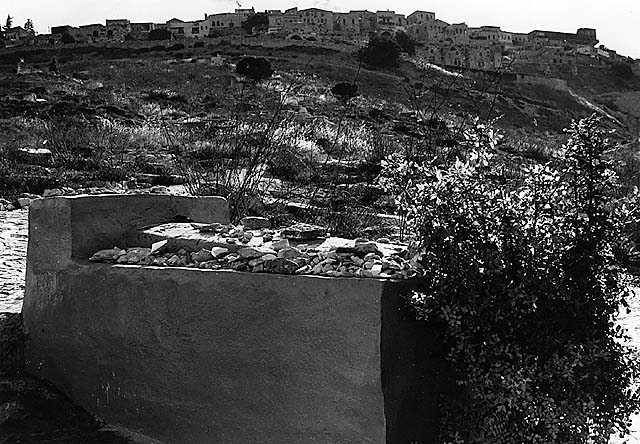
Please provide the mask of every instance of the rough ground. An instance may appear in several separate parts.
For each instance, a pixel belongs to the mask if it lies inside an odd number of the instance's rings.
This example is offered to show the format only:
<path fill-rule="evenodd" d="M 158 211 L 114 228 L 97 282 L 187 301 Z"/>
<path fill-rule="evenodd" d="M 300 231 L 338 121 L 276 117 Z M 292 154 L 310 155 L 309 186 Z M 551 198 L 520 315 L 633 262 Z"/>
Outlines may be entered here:
<path fill-rule="evenodd" d="M 7 444 L 63 444 L 129 444 L 131 441 L 106 428 L 99 422 L 82 410 L 76 407 L 65 397 L 48 385 L 27 376 L 0 376 L 0 443 Z"/>

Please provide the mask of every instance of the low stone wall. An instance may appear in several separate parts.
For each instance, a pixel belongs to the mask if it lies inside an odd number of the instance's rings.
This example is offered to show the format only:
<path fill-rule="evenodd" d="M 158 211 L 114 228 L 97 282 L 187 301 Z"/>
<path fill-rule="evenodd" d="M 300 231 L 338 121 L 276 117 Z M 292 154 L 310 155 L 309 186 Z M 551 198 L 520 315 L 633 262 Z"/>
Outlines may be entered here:
<path fill-rule="evenodd" d="M 113 196 L 105 198 L 53 198 L 34 202 L 31 211 L 26 296 L 22 315 L 27 332 L 26 369 L 52 382 L 78 404 L 115 426 L 168 443 L 366 443 L 433 443 L 438 427 L 437 398 L 445 393 L 447 372 L 437 351 L 437 335 L 423 323 L 414 321 L 403 307 L 401 295 L 415 285 L 410 281 L 275 275 L 178 268 L 161 268 L 87 263 L 86 258 L 91 252 L 121 243 L 139 228 L 181 216 L 200 222 L 226 222 L 226 203 L 218 199 L 172 198 L 168 196 Z"/>

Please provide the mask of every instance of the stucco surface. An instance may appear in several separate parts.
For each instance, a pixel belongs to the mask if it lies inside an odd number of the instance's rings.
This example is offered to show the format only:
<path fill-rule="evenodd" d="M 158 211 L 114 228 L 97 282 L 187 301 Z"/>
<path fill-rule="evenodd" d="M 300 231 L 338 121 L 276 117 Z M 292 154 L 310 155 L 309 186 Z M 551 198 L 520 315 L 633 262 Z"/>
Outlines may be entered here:
<path fill-rule="evenodd" d="M 411 320 L 401 302 L 401 297 L 414 283 L 366 279 L 260 274 L 180 268 L 145 267 L 87 263 L 86 256 L 100 247 L 111 246 L 95 239 L 104 235 L 115 241 L 140 228 L 179 214 L 205 223 L 226 217 L 224 210 L 212 216 L 211 206 L 202 210 L 201 218 L 188 210 L 189 200 L 177 204 L 185 207 L 160 210 L 158 205 L 128 205 L 129 211 L 109 210 L 109 205 L 122 203 L 117 199 L 104 204 L 94 201 L 54 199 L 35 204 L 31 212 L 26 291 L 23 315 L 27 336 L 26 370 L 53 383 L 72 400 L 113 425 L 168 443 L 280 444 L 285 443 L 385 443 L 432 442 L 437 425 L 437 399 L 443 374 L 422 324 Z"/>
<path fill-rule="evenodd" d="M 116 266 L 84 265 L 58 275 L 52 304 L 24 314 L 30 337 L 27 368 L 53 381 L 70 397 L 109 422 L 171 442 L 271 443 L 294 442 L 335 443 L 385 443 L 384 402 L 380 376 L 380 298 L 385 284 L 376 280 L 332 279 L 177 269 L 159 269 Z"/>

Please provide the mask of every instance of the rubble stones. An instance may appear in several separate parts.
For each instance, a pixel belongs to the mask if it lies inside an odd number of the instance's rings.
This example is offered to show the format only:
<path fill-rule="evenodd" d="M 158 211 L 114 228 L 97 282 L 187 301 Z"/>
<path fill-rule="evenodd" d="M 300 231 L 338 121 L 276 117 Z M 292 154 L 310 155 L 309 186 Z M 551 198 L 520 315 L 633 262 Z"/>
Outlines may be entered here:
<path fill-rule="evenodd" d="M 124 255 L 119 256 L 116 262 L 120 264 L 150 264 L 149 257 L 152 250 L 148 248 L 138 247 L 128 249 Z"/>
<path fill-rule="evenodd" d="M 272 248 L 274 251 L 279 252 L 279 251 L 290 247 L 290 243 L 288 239 L 282 239 L 274 242 L 273 241 Z"/>
<path fill-rule="evenodd" d="M 176 266 L 212 270 L 232 270 L 257 273 L 302 274 L 347 278 L 407 279 L 421 275 L 423 270 L 417 257 L 413 257 L 408 246 L 385 243 L 376 243 L 364 238 L 353 240 L 329 237 L 310 240 L 310 236 L 326 236 L 326 229 L 301 223 L 282 230 L 273 230 L 265 228 L 251 230 L 246 226 L 236 226 L 228 224 L 170 223 L 147 229 L 143 232 L 152 235 L 152 239 L 160 239 L 150 249 L 108 250 L 96 253 L 91 260 L 168 267 Z M 294 237 L 288 239 L 286 234 Z"/>
<path fill-rule="evenodd" d="M 198 252 L 192 253 L 191 252 L 191 257 L 193 261 L 197 263 L 202 262 L 210 261 L 215 258 L 210 250 L 203 249 Z"/>
<path fill-rule="evenodd" d="M 216 258 L 223 256 L 229 253 L 229 249 L 220 247 L 213 247 L 211 250 L 211 254 Z"/>
<path fill-rule="evenodd" d="M 97 252 L 92 256 L 91 256 L 89 260 L 95 262 L 116 262 L 119 257 L 126 254 L 126 250 L 123 250 L 116 247 L 109 249 L 101 250 Z"/>
<path fill-rule="evenodd" d="M 255 258 L 263 256 L 267 254 L 275 254 L 275 251 L 267 248 L 261 247 L 247 247 L 245 248 L 241 248 L 238 252 L 239 256 L 244 259 L 251 258 Z"/>
<path fill-rule="evenodd" d="M 278 258 L 264 263 L 264 270 L 272 273 L 283 274 L 294 274 L 298 268 L 298 264 L 288 259 L 282 258 Z"/>
<path fill-rule="evenodd" d="M 268 219 L 263 217 L 245 217 L 240 221 L 244 228 L 248 230 L 258 230 L 266 228 L 270 228 L 271 225 Z"/>
<path fill-rule="evenodd" d="M 299 257 L 302 256 L 302 252 L 296 248 L 291 247 L 289 248 L 285 248 L 278 251 L 278 256 L 279 258 L 290 259 L 294 259 Z"/>
<path fill-rule="evenodd" d="M 301 239 L 308 240 L 321 238 L 326 237 L 327 233 L 326 229 L 322 227 L 314 225 L 302 223 L 298 223 L 286 228 L 282 232 L 283 236 L 288 239 Z"/>

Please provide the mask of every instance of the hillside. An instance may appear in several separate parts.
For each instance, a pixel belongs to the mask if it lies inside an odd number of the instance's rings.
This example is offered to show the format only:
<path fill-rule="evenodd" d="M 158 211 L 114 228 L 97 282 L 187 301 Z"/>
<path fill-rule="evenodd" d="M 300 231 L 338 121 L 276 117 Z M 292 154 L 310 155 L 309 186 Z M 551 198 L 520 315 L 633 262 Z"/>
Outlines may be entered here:
<path fill-rule="evenodd" d="M 361 64 L 356 46 L 345 43 L 306 42 L 247 36 L 163 43 L 139 42 L 106 46 L 75 45 L 0 51 L 0 127 L 5 135 L 0 147 L 12 161 L 4 165 L 5 177 L 0 185 L 0 195 L 10 196 L 24 192 L 42 193 L 46 188 L 90 186 L 136 178 L 139 183 L 193 182 L 181 161 L 187 158 L 206 168 L 228 164 L 229 159 L 210 158 L 212 144 L 238 146 L 238 132 L 233 142 L 225 131 L 235 124 L 270 131 L 262 125 L 268 119 L 297 126 L 297 149 L 271 156 L 269 177 L 281 180 L 300 179 L 317 187 L 331 175 L 339 183 L 373 183 L 381 157 L 403 146 L 428 152 L 453 144 L 476 116 L 484 120 L 494 119 L 504 136 L 500 145 L 516 165 L 523 159 L 542 159 L 561 145 L 565 137 L 563 131 L 572 121 L 597 112 L 635 159 L 640 115 L 640 76 L 624 79 L 605 67 L 586 67 L 562 80 L 519 76 L 506 72 L 450 72 L 424 63 L 419 47 L 415 57 L 405 57 L 398 68 L 382 69 Z M 275 77 L 257 86 L 235 75 L 234 65 L 247 56 L 267 57 L 275 71 Z M 14 150 L 22 148 L 45 148 L 53 150 L 53 163 L 29 166 Z M 357 83 L 359 96 L 346 107 L 330 93 L 331 87 L 340 81 Z M 48 74 L 48 67 L 55 57 L 60 64 L 60 74 Z M 22 58 L 22 74 L 12 74 Z M 335 194 L 324 189 L 314 195 Z M 295 164 L 295 173 L 283 171 Z"/>

